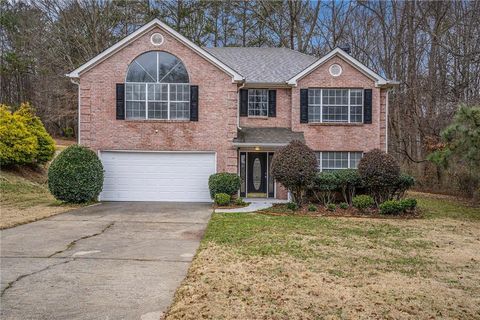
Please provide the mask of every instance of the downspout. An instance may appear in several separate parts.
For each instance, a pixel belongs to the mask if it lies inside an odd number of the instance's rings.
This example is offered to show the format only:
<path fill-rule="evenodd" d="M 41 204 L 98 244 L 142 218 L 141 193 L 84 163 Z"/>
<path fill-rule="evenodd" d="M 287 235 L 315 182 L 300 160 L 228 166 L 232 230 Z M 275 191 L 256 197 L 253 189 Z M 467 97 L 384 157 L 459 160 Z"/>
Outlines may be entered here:
<path fill-rule="evenodd" d="M 385 115 L 386 113 L 386 117 L 385 122 L 386 120 L 385 129 L 385 153 L 388 153 L 388 135 L 389 117 L 388 119 L 389 113 L 389 93 L 390 89 L 387 89 L 386 94 L 386 110 Z"/>
<path fill-rule="evenodd" d="M 80 91 L 80 83 L 77 79 L 77 82 L 76 80 L 72 78 L 70 79 L 73 84 L 77 85 L 78 89 L 78 107 L 77 105 L 78 112 L 77 119 L 78 117 L 77 130 L 77 144 L 80 145 L 80 113 L 81 115 L 80 108 L 80 98 L 81 100 Z"/>
<path fill-rule="evenodd" d="M 240 98 L 239 93 L 241 89 L 245 87 L 245 82 L 243 82 L 242 85 L 237 88 L 237 126 L 238 130 L 241 130 L 240 123 Z"/>

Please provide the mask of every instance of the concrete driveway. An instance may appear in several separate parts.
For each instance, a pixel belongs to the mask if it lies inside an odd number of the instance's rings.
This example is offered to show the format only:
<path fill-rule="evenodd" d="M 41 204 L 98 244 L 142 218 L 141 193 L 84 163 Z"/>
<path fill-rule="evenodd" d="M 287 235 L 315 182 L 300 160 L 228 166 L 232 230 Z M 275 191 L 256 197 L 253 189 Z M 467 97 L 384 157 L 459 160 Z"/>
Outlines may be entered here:
<path fill-rule="evenodd" d="M 32 223 L 1 231 L 1 319 L 159 319 L 171 302 L 176 289 L 184 278 L 211 214 L 210 204 L 160 203 L 116 203 L 100 203 L 102 204 L 84 208 Z"/>

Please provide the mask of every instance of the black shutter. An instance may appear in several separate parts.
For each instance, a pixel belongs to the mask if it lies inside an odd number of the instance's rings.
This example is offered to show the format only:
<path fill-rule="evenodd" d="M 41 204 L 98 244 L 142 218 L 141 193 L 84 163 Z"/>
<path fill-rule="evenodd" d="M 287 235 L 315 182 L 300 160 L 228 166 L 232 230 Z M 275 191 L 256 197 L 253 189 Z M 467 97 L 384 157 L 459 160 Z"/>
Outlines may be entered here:
<path fill-rule="evenodd" d="M 268 93 L 268 117 L 276 117 L 276 90 L 269 90 Z"/>
<path fill-rule="evenodd" d="M 364 123 L 367 124 L 371 124 L 372 122 L 372 89 L 364 89 Z"/>
<path fill-rule="evenodd" d="M 190 88 L 190 121 L 198 121 L 199 112 L 198 107 L 198 86 L 196 85 L 191 85 Z"/>
<path fill-rule="evenodd" d="M 300 123 L 308 123 L 308 89 L 300 89 Z"/>
<path fill-rule="evenodd" d="M 125 118 L 125 86 L 122 82 L 121 84 L 116 84 L 116 119 L 119 120 L 124 120 Z"/>
<path fill-rule="evenodd" d="M 240 116 L 248 116 L 248 90 L 246 89 L 240 89 Z"/>

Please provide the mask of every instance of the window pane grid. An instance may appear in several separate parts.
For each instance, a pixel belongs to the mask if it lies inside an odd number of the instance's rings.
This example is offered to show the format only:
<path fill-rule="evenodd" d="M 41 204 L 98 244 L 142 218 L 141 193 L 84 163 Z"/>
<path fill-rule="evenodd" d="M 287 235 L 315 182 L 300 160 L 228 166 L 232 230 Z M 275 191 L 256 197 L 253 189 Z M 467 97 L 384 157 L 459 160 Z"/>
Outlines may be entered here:
<path fill-rule="evenodd" d="M 125 97 L 126 101 L 126 118 L 133 119 L 151 119 L 174 120 L 186 120 L 190 119 L 190 84 L 164 83 L 126 83 Z M 148 112 L 146 112 L 146 106 L 148 106 Z"/>
<path fill-rule="evenodd" d="M 363 122 L 363 89 L 308 89 L 308 114 L 309 122 L 329 122 L 352 123 L 359 123 Z"/>
<path fill-rule="evenodd" d="M 356 169 L 361 158 L 362 158 L 363 154 L 362 152 L 355 152 L 333 151 L 325 151 L 323 152 L 316 152 L 318 167 L 320 171 L 325 171 L 347 169 Z"/>
<path fill-rule="evenodd" d="M 266 117 L 268 114 L 268 89 L 248 89 L 248 116 L 262 116 Z"/>

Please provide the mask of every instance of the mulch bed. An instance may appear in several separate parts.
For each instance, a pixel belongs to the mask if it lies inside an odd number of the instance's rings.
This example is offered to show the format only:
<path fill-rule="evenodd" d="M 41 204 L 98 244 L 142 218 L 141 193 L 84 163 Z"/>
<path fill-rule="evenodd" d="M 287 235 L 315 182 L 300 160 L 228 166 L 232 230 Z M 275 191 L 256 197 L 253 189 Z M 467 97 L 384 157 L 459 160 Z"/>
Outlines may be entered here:
<path fill-rule="evenodd" d="M 331 211 L 322 206 L 317 206 L 317 211 L 309 211 L 307 206 L 300 208 L 295 211 L 288 209 L 285 204 L 275 204 L 270 208 L 257 211 L 257 213 L 265 214 L 275 216 L 290 216 L 321 217 L 336 217 L 359 218 L 389 219 L 421 219 L 422 217 L 421 210 L 417 209 L 413 212 L 408 212 L 395 215 L 388 215 L 380 214 L 378 209 L 372 209 L 362 212 L 355 208 L 350 207 L 347 209 L 336 208 L 335 211 Z"/>
<path fill-rule="evenodd" d="M 249 205 L 251 203 L 247 203 L 244 205 L 231 204 L 227 206 L 222 206 L 212 205 L 212 208 L 215 209 L 232 209 L 243 208 Z"/>

